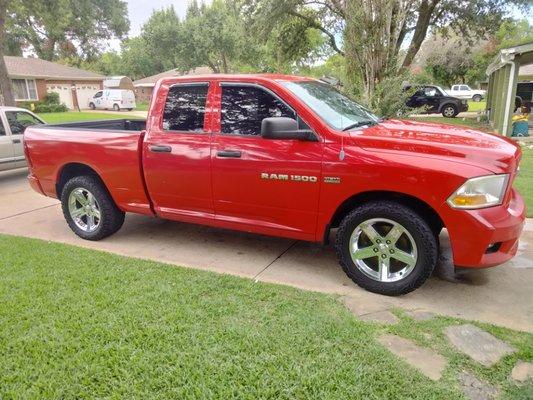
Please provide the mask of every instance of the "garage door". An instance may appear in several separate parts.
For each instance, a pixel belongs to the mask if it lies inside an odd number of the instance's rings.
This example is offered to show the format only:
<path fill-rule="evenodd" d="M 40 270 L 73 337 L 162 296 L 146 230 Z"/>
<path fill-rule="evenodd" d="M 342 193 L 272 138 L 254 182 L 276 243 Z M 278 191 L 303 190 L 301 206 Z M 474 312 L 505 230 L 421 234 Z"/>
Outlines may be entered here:
<path fill-rule="evenodd" d="M 90 100 L 99 89 L 100 91 L 99 85 L 93 85 L 89 84 L 85 85 L 78 85 L 76 86 L 77 92 L 78 103 L 81 109 L 89 108 L 89 102 Z"/>
<path fill-rule="evenodd" d="M 59 96 L 60 102 L 65 104 L 69 109 L 73 109 L 73 102 L 72 98 L 71 89 L 69 85 L 54 84 L 51 84 L 47 85 L 47 91 L 50 92 L 54 92 L 59 94 Z"/>

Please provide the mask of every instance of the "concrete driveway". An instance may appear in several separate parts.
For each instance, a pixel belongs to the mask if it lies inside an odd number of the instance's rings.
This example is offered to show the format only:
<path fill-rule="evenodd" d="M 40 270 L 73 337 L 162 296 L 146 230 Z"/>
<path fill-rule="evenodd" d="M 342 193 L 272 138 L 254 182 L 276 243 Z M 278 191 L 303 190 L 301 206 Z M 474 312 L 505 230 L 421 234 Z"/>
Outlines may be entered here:
<path fill-rule="evenodd" d="M 533 223 L 529 220 L 520 248 L 520 254 L 512 262 L 499 267 L 454 275 L 449 259 L 450 252 L 445 233 L 441 237 L 443 252 L 438 270 L 423 287 L 405 296 L 394 298 L 372 294 L 361 289 L 345 276 L 338 264 L 333 249 L 315 244 L 211 228 L 128 214 L 124 227 L 115 235 L 99 242 L 83 241 L 72 233 L 65 222 L 58 201 L 40 196 L 29 188 L 25 178 L 27 170 L 0 172 L 0 233 L 24 236 L 56 241 L 136 257 L 166 262 L 172 264 L 247 277 L 256 281 L 280 283 L 311 290 L 350 297 L 350 304 L 360 304 L 359 315 L 394 307 L 428 310 L 440 314 L 487 322 L 533 333 Z"/>

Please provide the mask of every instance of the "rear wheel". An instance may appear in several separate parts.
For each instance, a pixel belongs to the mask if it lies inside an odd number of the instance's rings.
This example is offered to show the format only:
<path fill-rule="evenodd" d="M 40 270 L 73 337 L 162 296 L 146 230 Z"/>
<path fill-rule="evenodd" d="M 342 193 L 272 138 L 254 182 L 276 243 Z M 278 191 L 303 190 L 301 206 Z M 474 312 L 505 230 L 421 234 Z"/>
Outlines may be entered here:
<path fill-rule="evenodd" d="M 120 111 L 120 107 L 119 105 L 115 103 L 113 106 L 113 110 L 116 111 Z"/>
<path fill-rule="evenodd" d="M 431 274 L 436 265 L 438 254 L 438 241 L 428 224 L 419 215 L 409 208 L 394 202 L 372 202 L 358 207 L 345 217 L 341 224 L 337 233 L 336 244 L 336 250 L 341 265 L 348 276 L 357 284 L 363 288 L 372 292 L 388 295 L 400 295 L 405 294 L 421 286 Z"/>
<path fill-rule="evenodd" d="M 114 233 L 120 229 L 124 221 L 125 213 L 118 208 L 104 186 L 96 176 L 89 175 L 75 177 L 69 180 L 65 185 L 62 191 L 61 198 L 62 208 L 64 216 L 69 226 L 73 231 L 77 235 L 84 239 L 91 240 L 100 240 Z"/>
<path fill-rule="evenodd" d="M 458 113 L 457 107 L 452 104 L 446 104 L 442 109 L 442 115 L 445 117 L 451 118 L 455 117 Z"/>
<path fill-rule="evenodd" d="M 133 110 L 133 108 L 129 108 L 126 110 L 131 111 Z"/>
<path fill-rule="evenodd" d="M 482 100 L 482 96 L 478 94 L 477 94 L 473 96 L 472 99 L 475 102 L 480 102 Z"/>

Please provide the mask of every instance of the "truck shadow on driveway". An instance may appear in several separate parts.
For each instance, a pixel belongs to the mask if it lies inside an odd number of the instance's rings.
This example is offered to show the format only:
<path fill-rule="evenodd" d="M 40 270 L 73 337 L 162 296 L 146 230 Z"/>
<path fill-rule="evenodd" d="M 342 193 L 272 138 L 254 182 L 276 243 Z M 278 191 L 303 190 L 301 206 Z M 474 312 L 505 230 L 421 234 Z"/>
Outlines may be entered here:
<path fill-rule="evenodd" d="M 529 300 L 533 289 L 533 252 L 533 231 L 524 232 L 521 250 L 522 254 L 506 265 L 459 275 L 453 271 L 446 236 L 441 237 L 442 256 L 437 271 L 422 287 L 407 295 L 393 298 L 367 292 L 354 284 L 344 273 L 338 264 L 333 247 L 316 244 L 176 222 L 136 215 L 127 215 L 125 225 L 117 234 L 98 242 L 84 241 L 73 234 L 65 223 L 58 201 L 37 195 L 27 187 L 25 170 L 0 174 L 0 196 L 1 200 L 0 233 L 11 234 L 61 242 L 136 257 L 160 261 L 171 264 L 246 277 L 255 281 L 285 284 L 305 289 L 349 297 L 361 305 L 361 314 L 396 307 L 407 309 L 422 309 L 442 314 L 487 322 L 533 332 L 533 306 Z"/>

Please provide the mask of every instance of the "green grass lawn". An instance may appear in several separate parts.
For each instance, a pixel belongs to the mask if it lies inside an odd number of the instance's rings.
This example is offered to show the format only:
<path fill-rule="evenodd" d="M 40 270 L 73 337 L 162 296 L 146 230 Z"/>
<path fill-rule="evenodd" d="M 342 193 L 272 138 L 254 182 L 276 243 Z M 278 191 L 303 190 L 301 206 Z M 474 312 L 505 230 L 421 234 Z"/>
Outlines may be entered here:
<path fill-rule="evenodd" d="M 521 148 L 523 153 L 520 165 L 520 171 L 514 182 L 515 187 L 523 197 L 526 203 L 528 217 L 533 217 L 533 142 L 528 145 Z"/>
<path fill-rule="evenodd" d="M 145 101 L 146 102 L 140 102 L 136 104 L 136 106 L 135 110 L 138 111 L 148 111 L 149 106 L 149 102 Z"/>
<path fill-rule="evenodd" d="M 119 114 L 109 113 L 87 112 L 83 112 L 72 111 L 68 112 L 48 113 L 36 114 L 46 122 L 51 124 L 56 123 L 85 121 L 90 120 L 115 119 L 127 118 Z"/>
<path fill-rule="evenodd" d="M 276 285 L 255 283 L 251 280 L 188 269 L 42 241 L 0 235 L 0 253 L 2 257 L 2 276 L 0 280 L 0 399 L 90 398 L 261 399 L 462 399 L 457 383 L 457 373 L 466 370 L 500 387 L 504 398 L 526 398 L 532 386 L 516 386 L 507 378 L 516 360 L 533 360 L 533 335 L 476 323 L 517 348 L 518 352 L 506 358 L 492 368 L 483 368 L 452 349 L 443 336 L 444 327 L 462 321 L 441 317 L 430 321 L 416 322 L 397 310 L 401 323 L 390 327 L 358 321 L 332 296 Z M 431 381 L 392 355 L 375 340 L 385 331 L 397 334 L 434 349 L 449 359 L 450 363 L 439 383 Z"/>
<path fill-rule="evenodd" d="M 484 111 L 486 107 L 486 101 L 475 102 L 471 100 L 468 100 L 468 107 L 469 105 L 468 111 L 471 112 L 475 112 Z"/>

